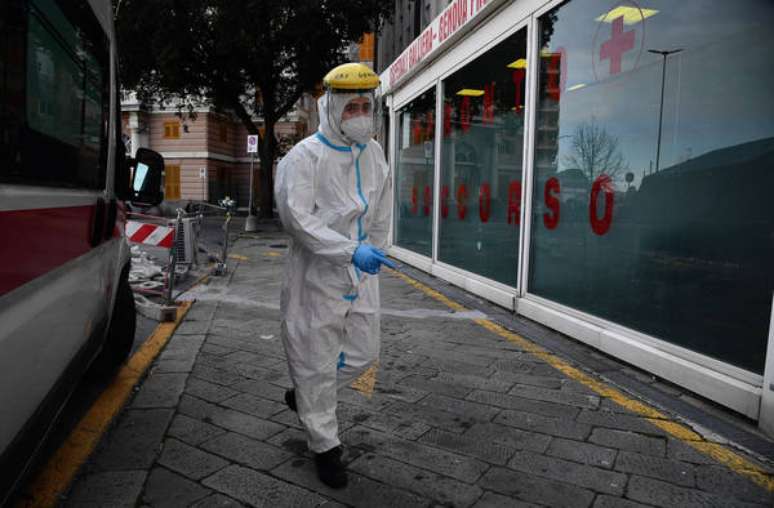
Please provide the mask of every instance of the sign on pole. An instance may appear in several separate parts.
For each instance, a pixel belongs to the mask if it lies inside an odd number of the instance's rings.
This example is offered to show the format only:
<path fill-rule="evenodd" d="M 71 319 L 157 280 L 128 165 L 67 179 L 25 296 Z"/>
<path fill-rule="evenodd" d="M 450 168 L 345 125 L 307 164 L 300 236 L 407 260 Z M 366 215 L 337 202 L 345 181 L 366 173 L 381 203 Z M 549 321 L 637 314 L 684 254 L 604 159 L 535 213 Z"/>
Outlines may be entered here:
<path fill-rule="evenodd" d="M 247 153 L 257 153 L 258 149 L 258 135 L 248 135 L 247 138 Z"/>

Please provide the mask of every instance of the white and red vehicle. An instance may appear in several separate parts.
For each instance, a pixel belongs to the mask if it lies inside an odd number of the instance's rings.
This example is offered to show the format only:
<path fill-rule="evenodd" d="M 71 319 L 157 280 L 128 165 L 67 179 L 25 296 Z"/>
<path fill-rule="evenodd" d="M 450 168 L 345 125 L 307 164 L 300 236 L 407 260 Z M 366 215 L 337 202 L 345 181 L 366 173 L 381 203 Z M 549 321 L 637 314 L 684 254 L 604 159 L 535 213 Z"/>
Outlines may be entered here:
<path fill-rule="evenodd" d="M 137 168 L 143 167 L 143 181 L 130 186 L 129 165 L 121 142 L 116 50 L 110 0 L 1 0 L 0 5 L 0 472 L 0 506 L 20 480 L 80 377 L 91 364 L 97 371 L 110 372 L 123 362 L 132 345 L 135 325 L 134 301 L 128 282 L 130 251 L 124 235 L 125 199 L 142 197 L 148 202 L 160 202 L 159 182 L 164 159 L 150 150 L 137 154 Z"/>

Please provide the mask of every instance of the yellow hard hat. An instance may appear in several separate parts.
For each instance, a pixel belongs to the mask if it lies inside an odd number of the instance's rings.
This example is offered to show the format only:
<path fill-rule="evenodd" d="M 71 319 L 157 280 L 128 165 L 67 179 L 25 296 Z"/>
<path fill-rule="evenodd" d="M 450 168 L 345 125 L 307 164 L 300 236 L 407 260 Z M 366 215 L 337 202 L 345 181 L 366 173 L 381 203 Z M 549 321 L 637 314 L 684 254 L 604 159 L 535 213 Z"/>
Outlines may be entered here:
<path fill-rule="evenodd" d="M 347 63 L 338 66 L 327 73 L 323 80 L 325 87 L 329 89 L 340 90 L 372 90 L 378 87 L 380 83 L 379 78 L 375 72 L 365 65 L 360 63 Z"/>

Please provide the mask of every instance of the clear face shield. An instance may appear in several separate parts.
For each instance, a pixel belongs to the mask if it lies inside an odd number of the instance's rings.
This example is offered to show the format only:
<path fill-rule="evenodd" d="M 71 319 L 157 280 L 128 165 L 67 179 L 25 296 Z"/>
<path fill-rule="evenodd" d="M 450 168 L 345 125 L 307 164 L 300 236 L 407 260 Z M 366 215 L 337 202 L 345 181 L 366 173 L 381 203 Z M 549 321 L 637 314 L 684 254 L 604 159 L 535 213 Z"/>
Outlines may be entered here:
<path fill-rule="evenodd" d="M 339 134 L 347 140 L 355 143 L 364 144 L 374 137 L 379 130 L 382 117 L 381 110 L 381 102 L 376 95 L 374 90 L 353 90 L 339 91 L 330 89 L 326 91 L 328 106 L 327 111 L 329 125 Z"/>

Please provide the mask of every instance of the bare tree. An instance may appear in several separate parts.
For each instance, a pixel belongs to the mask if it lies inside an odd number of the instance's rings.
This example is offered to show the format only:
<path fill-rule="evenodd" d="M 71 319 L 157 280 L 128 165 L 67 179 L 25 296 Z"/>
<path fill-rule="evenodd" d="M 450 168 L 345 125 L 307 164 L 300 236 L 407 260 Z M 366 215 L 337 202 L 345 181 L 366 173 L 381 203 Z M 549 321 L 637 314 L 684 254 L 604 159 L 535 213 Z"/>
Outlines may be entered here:
<path fill-rule="evenodd" d="M 618 140 L 593 120 L 589 122 L 583 122 L 576 128 L 572 138 L 572 151 L 562 159 L 566 166 L 580 169 L 590 181 L 594 181 L 600 174 L 607 174 L 613 182 L 623 173 L 628 170 L 628 165 L 618 147 Z"/>

